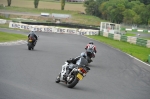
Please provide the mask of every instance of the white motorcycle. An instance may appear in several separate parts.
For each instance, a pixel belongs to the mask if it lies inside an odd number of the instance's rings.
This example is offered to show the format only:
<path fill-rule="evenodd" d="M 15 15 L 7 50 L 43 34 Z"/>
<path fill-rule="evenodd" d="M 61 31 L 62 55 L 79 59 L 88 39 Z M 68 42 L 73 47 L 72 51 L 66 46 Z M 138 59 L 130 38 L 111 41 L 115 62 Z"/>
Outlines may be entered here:
<path fill-rule="evenodd" d="M 72 66 L 75 64 L 70 63 L 70 64 L 67 62 L 66 61 L 64 65 L 62 65 L 62 69 L 60 73 L 59 74 L 56 79 L 56 83 L 63 82 L 65 82 L 68 88 L 72 88 L 76 86 L 76 85 L 79 81 L 80 80 L 81 80 L 85 77 L 87 73 L 90 69 L 90 68 L 84 65 L 81 65 L 81 64 L 75 67 Z M 66 74 L 67 70 L 68 66 L 69 68 L 73 68 L 72 69 L 68 75 L 67 76 L 66 78 Z M 83 59 L 80 59 L 80 63 L 81 61 Z"/>

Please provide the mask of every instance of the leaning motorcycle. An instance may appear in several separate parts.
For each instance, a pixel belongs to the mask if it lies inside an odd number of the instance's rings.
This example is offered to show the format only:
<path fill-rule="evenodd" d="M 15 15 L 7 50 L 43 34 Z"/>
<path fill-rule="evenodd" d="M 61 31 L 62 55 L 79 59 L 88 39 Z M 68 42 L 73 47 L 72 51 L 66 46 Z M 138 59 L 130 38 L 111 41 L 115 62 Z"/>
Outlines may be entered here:
<path fill-rule="evenodd" d="M 75 65 L 71 63 L 71 64 L 67 62 L 66 61 L 64 65 L 62 65 L 62 69 L 60 73 L 59 74 L 56 79 L 56 83 L 63 82 L 65 82 L 68 88 L 72 88 L 76 86 L 78 82 L 84 78 L 89 70 L 90 70 L 90 68 L 84 65 L 80 65 L 76 67 L 71 70 L 67 77 L 66 78 L 66 73 L 68 66 L 72 67 L 72 65 Z"/>
<path fill-rule="evenodd" d="M 36 45 L 34 44 L 35 42 L 34 42 L 34 39 L 32 37 L 29 37 L 27 46 L 28 46 L 28 50 L 31 50 L 32 49 L 33 50 L 35 45 Z M 33 43 L 34 42 L 34 43 Z"/>

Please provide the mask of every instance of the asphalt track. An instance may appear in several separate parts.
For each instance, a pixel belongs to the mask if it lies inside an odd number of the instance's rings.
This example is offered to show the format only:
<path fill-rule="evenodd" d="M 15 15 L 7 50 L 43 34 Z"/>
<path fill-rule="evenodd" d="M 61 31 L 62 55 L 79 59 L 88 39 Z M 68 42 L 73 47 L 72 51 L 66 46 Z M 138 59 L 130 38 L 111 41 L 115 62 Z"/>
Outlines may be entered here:
<path fill-rule="evenodd" d="M 100 42 L 94 41 L 94 43 L 97 47 L 98 52 L 94 61 L 90 65 L 91 70 L 84 79 L 77 84 L 77 86 L 72 89 L 66 87 L 65 83 L 58 83 L 60 84 L 55 83 L 55 79 L 61 69 L 61 67 L 67 59 L 78 56 L 83 51 L 85 46 L 91 39 L 78 35 L 69 34 L 47 33 L 36 33 L 40 36 L 34 51 L 29 51 L 26 44 L 20 45 L 0 46 L 0 99 L 150 99 L 150 66 L 143 63 L 135 59 L 120 51 L 106 45 Z M 16 31 L 12 31 L 10 32 L 27 34 L 26 32 Z M 9 32 L 11 30 L 2 30 Z"/>

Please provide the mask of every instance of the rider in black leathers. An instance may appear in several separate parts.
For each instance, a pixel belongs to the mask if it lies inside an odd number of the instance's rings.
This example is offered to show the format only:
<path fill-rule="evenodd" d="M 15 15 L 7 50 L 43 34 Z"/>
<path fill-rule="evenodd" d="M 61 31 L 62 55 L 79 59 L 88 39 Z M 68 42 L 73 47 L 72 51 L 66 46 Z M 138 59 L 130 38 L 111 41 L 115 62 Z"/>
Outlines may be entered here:
<path fill-rule="evenodd" d="M 38 38 L 34 31 L 31 31 L 28 35 L 28 40 L 30 37 L 33 38 L 33 45 L 35 46 L 38 39 Z"/>
<path fill-rule="evenodd" d="M 81 55 L 75 58 L 73 58 L 66 61 L 70 64 L 71 62 L 72 64 L 73 65 L 68 65 L 66 73 L 65 77 L 66 76 L 67 78 L 68 75 L 72 70 L 74 68 L 81 65 L 84 66 L 82 65 L 87 66 L 87 62 L 88 63 L 86 58 L 86 54 L 84 52 L 82 53 L 81 54 Z"/>

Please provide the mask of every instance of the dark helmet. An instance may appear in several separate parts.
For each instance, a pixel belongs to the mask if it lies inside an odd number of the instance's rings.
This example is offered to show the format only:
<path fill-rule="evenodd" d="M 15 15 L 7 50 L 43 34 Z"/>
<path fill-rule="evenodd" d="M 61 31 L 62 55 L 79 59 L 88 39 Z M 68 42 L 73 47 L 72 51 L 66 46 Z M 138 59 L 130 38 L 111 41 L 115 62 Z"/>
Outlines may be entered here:
<path fill-rule="evenodd" d="M 86 58 L 86 55 L 83 51 L 80 56 Z"/>
<path fill-rule="evenodd" d="M 32 30 L 29 32 L 34 34 L 35 32 L 36 31 Z"/>
<path fill-rule="evenodd" d="M 94 44 L 91 40 L 89 43 L 90 44 Z"/>

